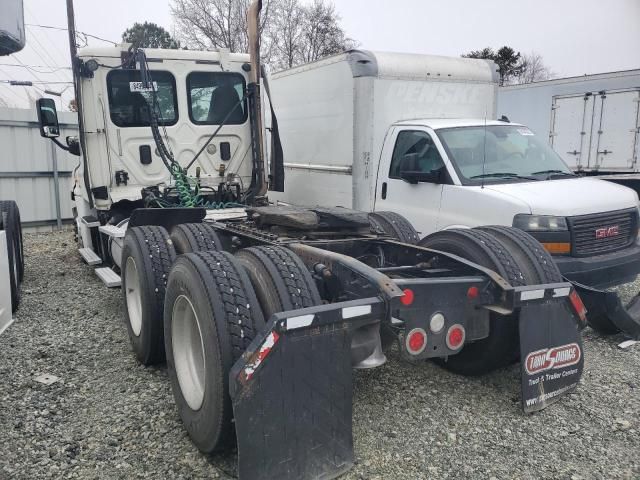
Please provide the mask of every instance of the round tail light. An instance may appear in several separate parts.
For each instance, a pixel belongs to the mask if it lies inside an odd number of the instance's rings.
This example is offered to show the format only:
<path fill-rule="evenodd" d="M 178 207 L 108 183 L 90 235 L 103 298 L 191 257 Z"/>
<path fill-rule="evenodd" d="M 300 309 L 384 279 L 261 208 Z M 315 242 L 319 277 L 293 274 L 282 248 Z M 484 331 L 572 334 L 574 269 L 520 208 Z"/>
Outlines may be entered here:
<path fill-rule="evenodd" d="M 415 328 L 409 332 L 406 338 L 405 345 L 408 352 L 413 355 L 417 355 L 421 353 L 425 350 L 427 343 L 427 335 L 424 329 L 419 328 Z"/>
<path fill-rule="evenodd" d="M 415 296 L 414 292 L 410 289 L 409 290 L 408 288 L 403 291 L 404 295 L 400 298 L 401 303 L 406 306 L 410 305 L 414 302 Z"/>
<path fill-rule="evenodd" d="M 447 347 L 451 350 L 456 350 L 460 349 L 463 345 L 465 340 L 466 335 L 464 327 L 458 324 L 456 324 L 449 328 L 447 334 L 446 341 Z"/>

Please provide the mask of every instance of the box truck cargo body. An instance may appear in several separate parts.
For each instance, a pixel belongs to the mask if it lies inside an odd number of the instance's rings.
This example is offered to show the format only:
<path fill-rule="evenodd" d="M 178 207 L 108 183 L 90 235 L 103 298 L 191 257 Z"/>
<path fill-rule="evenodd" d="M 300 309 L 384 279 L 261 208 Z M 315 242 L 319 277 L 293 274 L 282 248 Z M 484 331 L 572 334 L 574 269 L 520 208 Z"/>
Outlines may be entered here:
<path fill-rule="evenodd" d="M 496 114 L 497 68 L 492 61 L 426 55 L 352 51 L 273 75 L 271 81 L 273 100 L 278 115 L 285 159 L 286 195 L 269 195 L 275 199 L 311 205 L 333 204 L 368 211 L 374 210 L 375 182 L 381 150 L 390 125 L 399 120 L 423 118 L 483 118 L 494 119 Z"/>
<path fill-rule="evenodd" d="M 546 81 L 500 88 L 498 95 L 498 113 L 506 115 L 513 121 L 524 123 L 540 135 L 548 135 L 550 145 L 574 171 L 589 174 L 621 174 L 640 173 L 638 158 L 640 154 L 640 70 L 631 70 Z"/>
<path fill-rule="evenodd" d="M 548 129 L 538 136 L 523 124 L 495 118 L 503 112 L 496 109 L 497 81 L 494 63 L 469 59 L 354 51 L 272 76 L 272 90 L 284 151 L 286 193 L 269 197 L 294 204 L 349 207 L 367 211 L 392 211 L 405 216 L 423 236 L 442 230 L 490 225 L 515 226 L 535 236 L 552 255 L 565 277 L 590 287 L 605 288 L 631 281 L 640 272 L 639 215 L 637 194 L 628 188 L 593 178 L 579 178 L 548 144 Z"/>

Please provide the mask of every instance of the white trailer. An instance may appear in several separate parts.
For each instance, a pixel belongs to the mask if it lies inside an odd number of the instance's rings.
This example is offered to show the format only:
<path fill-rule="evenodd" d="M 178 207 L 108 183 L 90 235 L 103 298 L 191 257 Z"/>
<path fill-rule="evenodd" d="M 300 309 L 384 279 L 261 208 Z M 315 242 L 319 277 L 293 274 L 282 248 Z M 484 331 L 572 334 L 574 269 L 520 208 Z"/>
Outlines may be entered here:
<path fill-rule="evenodd" d="M 401 53 L 387 53 L 355 50 L 272 75 L 272 94 L 279 120 L 285 160 L 286 182 L 286 195 L 269 195 L 275 199 L 313 205 L 333 204 L 368 211 L 373 211 L 378 160 L 389 126 L 399 120 L 426 118 L 495 118 L 498 72 L 493 61 Z M 309 182 L 309 172 L 314 172 L 313 181 Z"/>
<path fill-rule="evenodd" d="M 619 174 L 640 174 L 638 162 L 640 151 L 640 69 L 560 79 L 499 88 L 497 113 L 507 115 L 511 120 L 527 124 L 538 134 L 548 136 L 550 145 L 574 171 L 592 175 L 618 175 L 608 178 L 617 179 Z M 626 180 L 636 179 L 640 183 L 640 178 L 634 175 Z"/>

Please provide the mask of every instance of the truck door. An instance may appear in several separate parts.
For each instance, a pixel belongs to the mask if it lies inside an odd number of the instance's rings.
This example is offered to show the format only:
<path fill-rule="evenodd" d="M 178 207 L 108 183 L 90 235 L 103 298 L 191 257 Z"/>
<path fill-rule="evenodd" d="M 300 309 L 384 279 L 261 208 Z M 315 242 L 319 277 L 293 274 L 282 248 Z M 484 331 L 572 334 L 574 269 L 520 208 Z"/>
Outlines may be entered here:
<path fill-rule="evenodd" d="M 432 172 L 439 171 L 446 172 L 445 165 L 428 129 L 421 127 L 393 127 L 388 136 L 384 146 L 378 172 L 374 210 L 379 211 L 394 211 L 406 217 L 423 236 L 436 231 L 443 187 L 442 183 L 424 181 L 413 184 L 403 180 L 400 176 L 401 166 L 410 163 L 412 171 Z"/>
<path fill-rule="evenodd" d="M 596 97 L 595 121 L 593 129 L 590 155 L 592 167 L 602 171 L 628 171 L 637 167 L 638 151 L 638 138 L 640 134 L 640 89 L 614 92 L 599 92 Z"/>
<path fill-rule="evenodd" d="M 553 96 L 550 138 L 550 144 L 572 170 L 589 169 L 589 149 L 594 106 L 594 98 L 591 92 L 583 95 L 561 96 Z"/>

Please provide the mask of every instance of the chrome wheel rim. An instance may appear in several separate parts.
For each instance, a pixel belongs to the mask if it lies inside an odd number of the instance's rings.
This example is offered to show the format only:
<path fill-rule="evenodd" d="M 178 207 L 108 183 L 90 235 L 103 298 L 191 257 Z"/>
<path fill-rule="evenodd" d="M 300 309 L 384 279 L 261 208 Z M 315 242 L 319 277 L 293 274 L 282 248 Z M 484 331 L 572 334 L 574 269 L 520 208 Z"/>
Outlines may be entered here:
<path fill-rule="evenodd" d="M 135 336 L 139 338 L 142 328 L 142 304 L 139 277 L 137 267 L 135 261 L 132 257 L 128 257 L 126 262 L 125 273 L 126 297 L 126 302 L 130 326 Z"/>
<path fill-rule="evenodd" d="M 205 353 L 199 319 L 191 302 L 186 296 L 181 295 L 174 302 L 171 322 L 173 359 L 176 373 L 182 396 L 193 411 L 199 410 L 204 402 L 206 369 L 205 364 Z"/>

